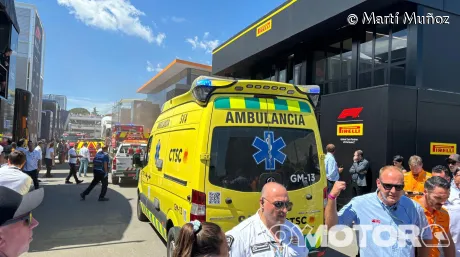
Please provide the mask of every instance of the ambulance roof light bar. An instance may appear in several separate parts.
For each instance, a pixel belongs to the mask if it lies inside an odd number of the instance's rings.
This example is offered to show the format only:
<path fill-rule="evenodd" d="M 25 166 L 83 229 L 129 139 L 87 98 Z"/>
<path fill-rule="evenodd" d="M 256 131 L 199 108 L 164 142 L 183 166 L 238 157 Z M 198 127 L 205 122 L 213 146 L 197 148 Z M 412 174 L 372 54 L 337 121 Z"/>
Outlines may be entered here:
<path fill-rule="evenodd" d="M 319 95 L 320 93 L 320 87 L 317 85 L 293 85 L 301 92 L 299 93 L 310 95 Z"/>
<path fill-rule="evenodd" d="M 211 77 L 205 76 L 201 76 L 196 79 L 192 85 L 192 93 L 195 99 L 200 102 L 205 104 L 208 100 L 211 94 L 216 88 L 221 87 L 226 87 L 234 85 L 237 81 L 238 80 L 231 80 L 227 78 Z"/>

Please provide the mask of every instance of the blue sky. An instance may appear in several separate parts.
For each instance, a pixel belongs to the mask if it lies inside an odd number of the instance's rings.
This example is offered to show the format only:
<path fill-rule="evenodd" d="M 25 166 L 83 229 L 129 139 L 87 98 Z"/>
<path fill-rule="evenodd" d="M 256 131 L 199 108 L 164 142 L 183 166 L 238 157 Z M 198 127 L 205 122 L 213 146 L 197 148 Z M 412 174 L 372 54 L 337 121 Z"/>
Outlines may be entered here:
<path fill-rule="evenodd" d="M 174 59 L 178 58 L 211 65 L 212 58 L 211 50 L 262 16 L 281 4 L 284 0 L 239 0 L 225 1 L 197 0 L 193 1 L 183 0 L 23 0 L 23 2 L 35 4 L 43 24 L 46 37 L 44 87 L 44 94 L 62 94 L 68 97 L 68 108 L 79 107 L 91 109 L 96 106 L 101 112 L 107 112 L 113 103 L 123 98 L 145 98 L 144 94 L 137 94 L 135 91 Z"/>

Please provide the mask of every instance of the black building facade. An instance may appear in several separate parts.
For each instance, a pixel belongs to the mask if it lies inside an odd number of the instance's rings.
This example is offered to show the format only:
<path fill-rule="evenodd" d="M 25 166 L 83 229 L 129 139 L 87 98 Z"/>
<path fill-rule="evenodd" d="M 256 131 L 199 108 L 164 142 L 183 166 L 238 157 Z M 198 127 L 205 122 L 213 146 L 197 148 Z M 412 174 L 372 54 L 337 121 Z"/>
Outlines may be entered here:
<path fill-rule="evenodd" d="M 414 154 L 421 156 L 424 162 L 424 169 L 430 171 L 433 166 L 446 163 L 445 159 L 450 153 L 457 152 L 460 136 L 457 129 L 460 125 L 460 89 L 459 78 L 460 50 L 457 46 L 460 38 L 460 0 L 339 0 L 317 1 L 311 0 L 289 0 L 213 50 L 213 74 L 241 78 L 271 80 L 299 84 L 315 84 L 321 86 L 321 98 L 316 110 L 324 148 L 327 143 L 336 144 L 336 161 L 345 167 L 340 179 L 351 180 L 348 171 L 351 165 L 354 151 L 360 149 L 364 151 L 364 157 L 370 161 L 372 173 L 368 181 L 375 190 L 375 180 L 380 168 L 391 163 L 393 155 L 400 154 L 405 157 L 404 166 L 408 169 L 407 159 Z M 347 21 L 352 13 L 358 17 L 358 24 L 352 25 Z M 375 17 L 378 19 L 362 22 L 366 17 Z"/>
<path fill-rule="evenodd" d="M 18 38 L 20 30 L 17 21 L 14 0 L 0 0 L 0 81 L 0 143 L 4 145 L 9 138 L 11 140 L 20 135 L 14 135 L 14 127 L 20 121 L 15 121 L 14 117 L 18 115 L 15 112 L 15 96 L 16 92 L 15 88 L 16 58 L 16 54 L 18 46 Z"/>

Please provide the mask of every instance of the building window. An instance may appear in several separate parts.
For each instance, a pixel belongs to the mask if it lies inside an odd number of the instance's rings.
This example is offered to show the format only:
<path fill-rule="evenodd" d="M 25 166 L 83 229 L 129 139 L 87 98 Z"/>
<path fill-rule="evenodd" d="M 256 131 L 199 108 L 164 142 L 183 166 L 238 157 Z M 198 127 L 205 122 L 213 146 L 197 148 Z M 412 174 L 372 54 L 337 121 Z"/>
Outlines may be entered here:
<path fill-rule="evenodd" d="M 301 71 L 302 63 L 301 63 L 294 65 L 294 82 L 293 80 L 294 85 L 299 85 L 301 82 Z M 290 83 L 292 83 L 291 81 Z"/>
<path fill-rule="evenodd" d="M 361 37 L 361 43 L 359 46 L 359 60 L 358 83 L 358 88 L 366 88 L 371 86 L 375 86 L 387 84 L 396 84 L 405 85 L 405 70 L 407 43 L 407 26 L 402 24 L 391 27 L 388 25 L 378 25 L 373 28 L 366 28 Z"/>
<path fill-rule="evenodd" d="M 407 25 L 403 24 L 393 25 L 391 36 L 391 60 L 389 72 L 390 78 L 390 84 L 399 85 L 406 85 L 406 75 L 405 77 L 406 70 L 405 68 L 406 64 L 407 42 Z"/>
<path fill-rule="evenodd" d="M 389 42 L 389 33 L 390 29 L 389 25 L 377 25 L 376 27 L 374 47 L 375 48 L 374 53 L 375 51 L 374 58 L 374 67 L 375 69 L 380 68 L 385 68 L 388 62 Z"/>
<path fill-rule="evenodd" d="M 352 63 L 352 39 L 351 38 L 329 45 L 325 52 L 314 52 L 313 58 L 314 78 L 314 83 L 320 86 L 322 94 L 327 94 L 347 91 L 351 85 Z"/>
<path fill-rule="evenodd" d="M 278 81 L 281 82 L 286 82 L 286 68 L 285 68 L 279 71 L 279 77 Z"/>

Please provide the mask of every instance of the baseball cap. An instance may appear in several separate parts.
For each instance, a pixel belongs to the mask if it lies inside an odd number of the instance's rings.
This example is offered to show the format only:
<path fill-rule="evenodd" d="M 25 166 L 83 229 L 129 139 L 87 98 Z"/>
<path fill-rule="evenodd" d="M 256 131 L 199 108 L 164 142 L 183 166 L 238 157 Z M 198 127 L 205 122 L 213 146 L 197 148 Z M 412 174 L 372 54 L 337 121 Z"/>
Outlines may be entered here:
<path fill-rule="evenodd" d="M 446 160 L 446 161 L 451 160 L 453 160 L 457 162 L 460 162 L 460 155 L 458 154 L 453 154 L 449 156 Z"/>
<path fill-rule="evenodd" d="M 0 186 L 0 226 L 4 225 L 8 221 L 12 220 L 25 215 L 38 207 L 42 203 L 44 196 L 44 192 L 43 188 L 35 190 L 23 195 L 7 187 Z"/>
<path fill-rule="evenodd" d="M 70 145 L 68 146 L 72 146 L 76 145 L 72 142 L 68 144 Z"/>

